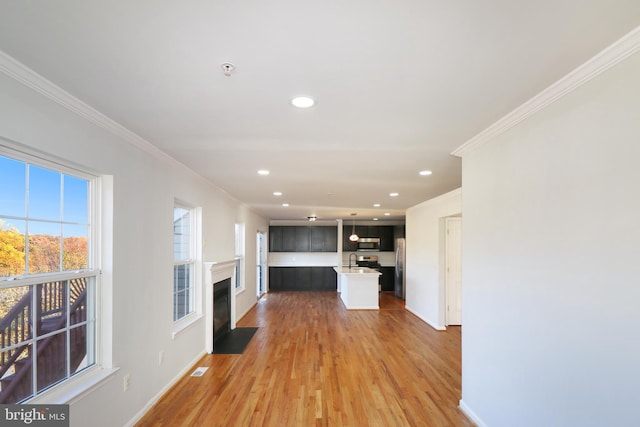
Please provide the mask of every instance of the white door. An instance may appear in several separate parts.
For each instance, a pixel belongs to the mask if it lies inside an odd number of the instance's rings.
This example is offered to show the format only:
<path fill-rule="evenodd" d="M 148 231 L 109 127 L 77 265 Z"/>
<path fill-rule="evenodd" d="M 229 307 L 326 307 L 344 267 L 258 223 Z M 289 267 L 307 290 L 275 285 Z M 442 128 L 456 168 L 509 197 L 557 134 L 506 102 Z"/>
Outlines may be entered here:
<path fill-rule="evenodd" d="M 462 309 L 461 298 L 461 245 L 462 241 L 461 236 L 461 217 L 445 218 L 446 230 L 446 238 L 445 242 L 446 248 L 445 272 L 446 294 L 446 321 L 447 325 L 461 325 L 462 318 L 461 313 Z"/>

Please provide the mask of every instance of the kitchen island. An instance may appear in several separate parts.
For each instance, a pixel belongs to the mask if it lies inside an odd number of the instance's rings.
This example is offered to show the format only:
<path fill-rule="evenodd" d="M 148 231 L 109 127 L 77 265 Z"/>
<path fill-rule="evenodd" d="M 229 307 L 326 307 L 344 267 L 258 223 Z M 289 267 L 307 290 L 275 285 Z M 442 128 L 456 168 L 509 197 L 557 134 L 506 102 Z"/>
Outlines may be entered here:
<path fill-rule="evenodd" d="M 337 288 L 343 302 L 347 309 L 371 309 L 375 310 L 379 309 L 379 276 L 382 274 L 376 270 L 364 267 L 334 267 L 338 278 Z"/>

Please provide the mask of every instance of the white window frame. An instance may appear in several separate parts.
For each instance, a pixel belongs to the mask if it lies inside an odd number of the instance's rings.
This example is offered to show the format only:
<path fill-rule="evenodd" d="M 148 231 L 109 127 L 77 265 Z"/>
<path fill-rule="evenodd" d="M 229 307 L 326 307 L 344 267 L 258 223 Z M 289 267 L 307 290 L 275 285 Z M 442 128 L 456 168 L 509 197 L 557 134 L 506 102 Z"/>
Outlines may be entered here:
<path fill-rule="evenodd" d="M 93 311 L 93 347 L 87 351 L 93 351 L 94 361 L 92 365 L 40 392 L 34 391 L 34 396 L 21 403 L 71 404 L 77 401 L 115 375 L 119 368 L 113 367 L 112 346 L 112 332 L 113 328 L 111 274 L 102 270 L 103 263 L 111 264 L 110 259 L 106 262 L 104 256 L 112 253 L 113 233 L 111 222 L 113 215 L 113 178 L 109 176 L 102 176 L 67 160 L 28 148 L 12 141 L 0 137 L 0 155 L 19 161 L 75 177 L 85 179 L 89 182 L 88 197 L 88 220 L 90 225 L 88 232 L 88 268 L 80 271 L 63 271 L 50 273 L 26 274 L 6 280 L 0 279 L 0 286 L 4 288 L 24 286 L 34 286 L 40 283 L 69 280 L 73 278 L 94 277 L 93 289 L 88 292 L 88 311 Z"/>
<path fill-rule="evenodd" d="M 173 323 L 172 339 L 201 319 L 203 317 L 202 302 L 202 244 L 201 231 L 202 227 L 201 218 L 201 207 L 197 207 L 175 198 L 172 213 L 177 208 L 181 208 L 189 211 L 191 219 L 190 224 L 190 257 L 188 260 L 176 261 L 174 253 L 175 249 L 172 252 L 174 268 L 177 265 L 192 265 L 191 287 L 191 291 L 192 304 L 191 311 L 179 319 L 175 319 L 175 275 L 172 276 L 171 286 L 172 292 L 171 314 Z M 175 246 L 174 235 L 172 232 L 172 242 Z"/>
<path fill-rule="evenodd" d="M 236 271 L 234 288 L 235 287 L 236 294 L 242 293 L 245 289 L 245 276 L 244 272 L 245 268 L 245 223 L 235 223 L 235 249 Z"/>

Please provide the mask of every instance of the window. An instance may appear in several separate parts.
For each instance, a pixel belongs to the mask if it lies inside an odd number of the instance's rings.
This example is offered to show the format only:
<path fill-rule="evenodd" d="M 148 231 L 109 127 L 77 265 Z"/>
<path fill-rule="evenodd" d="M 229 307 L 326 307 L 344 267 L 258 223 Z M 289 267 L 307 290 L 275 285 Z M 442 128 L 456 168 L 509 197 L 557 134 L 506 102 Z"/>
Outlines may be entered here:
<path fill-rule="evenodd" d="M 236 292 L 240 291 L 244 289 L 244 275 L 242 274 L 244 265 L 245 248 L 244 247 L 245 228 L 244 224 L 239 224 L 235 224 L 235 251 L 236 263 L 235 286 Z"/>
<path fill-rule="evenodd" d="M 96 364 L 96 302 L 98 276 L 92 215 L 96 211 L 94 192 L 96 177 L 53 163 L 0 147 L 0 246 L 0 403 L 16 403 L 32 399 L 66 381 Z"/>
<path fill-rule="evenodd" d="M 179 321 L 194 312 L 195 302 L 195 287 L 194 283 L 195 273 L 195 213 L 194 209 L 177 203 L 174 207 L 174 265 L 173 316 L 174 322 Z"/>

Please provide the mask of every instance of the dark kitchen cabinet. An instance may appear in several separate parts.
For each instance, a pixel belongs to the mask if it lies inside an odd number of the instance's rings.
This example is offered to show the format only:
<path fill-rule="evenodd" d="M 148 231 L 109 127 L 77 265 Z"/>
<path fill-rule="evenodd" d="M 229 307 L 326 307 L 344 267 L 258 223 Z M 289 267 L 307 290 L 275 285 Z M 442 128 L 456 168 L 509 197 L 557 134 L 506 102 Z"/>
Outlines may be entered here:
<path fill-rule="evenodd" d="M 296 252 L 296 227 L 276 226 L 271 226 L 269 229 L 269 252 Z"/>
<path fill-rule="evenodd" d="M 325 231 L 324 240 L 324 252 L 338 252 L 338 227 L 326 227 Z"/>
<path fill-rule="evenodd" d="M 324 251 L 324 231 L 323 227 L 310 227 L 310 252 L 320 252 Z"/>
<path fill-rule="evenodd" d="M 337 274 L 332 267 L 311 267 L 311 274 L 312 290 L 317 291 L 337 291 Z"/>
<path fill-rule="evenodd" d="M 337 252 L 337 228 L 329 226 L 271 226 L 269 229 L 269 252 Z"/>
<path fill-rule="evenodd" d="M 310 227 L 310 248 L 311 252 L 337 252 L 337 228 L 328 226 L 317 226 L 315 227 Z"/>
<path fill-rule="evenodd" d="M 292 286 L 296 283 L 295 268 L 287 267 L 269 267 L 269 287 L 270 291 L 279 291 L 290 290 L 287 288 Z"/>
<path fill-rule="evenodd" d="M 293 227 L 295 235 L 295 248 L 294 252 L 310 252 L 311 232 L 310 227 Z"/>
<path fill-rule="evenodd" d="M 331 267 L 269 267 L 269 285 L 270 291 L 337 291 L 337 276 L 335 270 Z"/>
<path fill-rule="evenodd" d="M 380 278 L 381 291 L 389 291 L 393 292 L 395 284 L 394 285 L 395 267 L 380 267 L 380 271 L 382 274 Z"/>
<path fill-rule="evenodd" d="M 292 267 L 294 271 L 295 282 L 293 284 L 294 289 L 290 290 L 295 290 L 308 291 L 312 289 L 312 282 L 311 267 Z"/>
<path fill-rule="evenodd" d="M 378 227 L 378 231 L 380 239 L 380 251 L 395 251 L 394 226 L 382 226 Z"/>
<path fill-rule="evenodd" d="M 349 239 L 353 231 L 353 227 L 351 226 L 343 226 L 343 251 L 347 252 L 351 252 L 356 251 L 357 247 L 357 243 L 355 242 L 351 242 Z"/>
<path fill-rule="evenodd" d="M 283 247 L 283 227 L 274 226 L 269 228 L 269 252 L 281 252 Z"/>
<path fill-rule="evenodd" d="M 296 249 L 296 232 L 295 228 L 289 227 L 282 227 L 283 240 L 281 251 L 286 252 L 294 252 Z"/>

